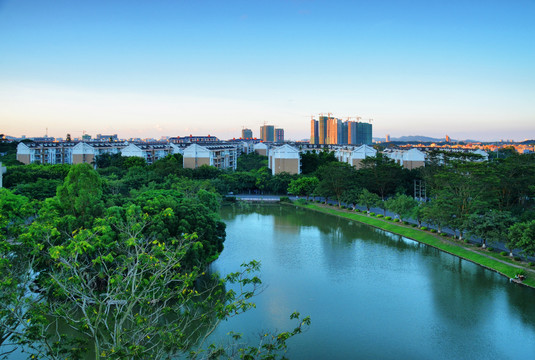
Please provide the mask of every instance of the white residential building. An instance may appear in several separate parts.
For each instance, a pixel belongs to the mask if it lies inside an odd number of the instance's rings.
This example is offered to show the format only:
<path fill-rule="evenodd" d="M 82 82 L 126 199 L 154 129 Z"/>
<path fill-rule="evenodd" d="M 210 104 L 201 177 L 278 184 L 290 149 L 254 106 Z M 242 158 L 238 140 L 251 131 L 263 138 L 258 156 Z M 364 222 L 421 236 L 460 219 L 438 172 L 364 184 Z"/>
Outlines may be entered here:
<path fill-rule="evenodd" d="M 287 144 L 270 149 L 269 154 L 269 159 L 268 163 L 273 175 L 285 172 L 292 174 L 301 174 L 301 168 L 300 151 L 296 148 Z"/>
<path fill-rule="evenodd" d="M 193 144 L 184 149 L 183 158 L 183 164 L 184 168 L 197 168 L 203 165 L 213 166 L 220 169 L 236 169 L 237 163 L 237 150 L 235 146 L 227 145 L 205 145 Z"/>

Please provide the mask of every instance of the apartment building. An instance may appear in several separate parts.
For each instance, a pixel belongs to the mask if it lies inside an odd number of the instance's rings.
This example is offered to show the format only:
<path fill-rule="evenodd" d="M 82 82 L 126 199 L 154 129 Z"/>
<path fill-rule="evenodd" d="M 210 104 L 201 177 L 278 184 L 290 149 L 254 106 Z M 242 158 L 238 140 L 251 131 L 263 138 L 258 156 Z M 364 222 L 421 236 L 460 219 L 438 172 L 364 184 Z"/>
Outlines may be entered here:
<path fill-rule="evenodd" d="M 415 148 L 408 150 L 396 150 L 385 152 L 385 155 L 403 167 L 410 170 L 425 166 L 426 157 L 425 153 Z"/>
<path fill-rule="evenodd" d="M 266 144 L 261 142 L 254 145 L 254 151 L 258 154 L 264 156 L 269 156 L 269 148 Z"/>
<path fill-rule="evenodd" d="M 17 160 L 25 164 L 35 163 L 46 164 L 72 164 L 72 150 L 76 143 L 74 142 L 27 142 L 29 143 L 20 142 L 17 146 Z"/>
<path fill-rule="evenodd" d="M 269 152 L 269 159 L 268 163 L 273 175 L 276 175 L 285 172 L 291 174 L 300 174 L 301 170 L 300 151 L 296 148 L 287 144 L 272 148 Z"/>
<path fill-rule="evenodd" d="M 231 169 L 235 170 L 237 165 L 237 150 L 236 146 L 228 145 L 208 145 L 192 144 L 185 149 L 184 148 L 183 159 L 183 164 L 184 168 L 189 168 L 194 169 L 203 165 L 213 166 L 220 169 Z"/>
<path fill-rule="evenodd" d="M 25 143 L 20 142 L 17 147 L 17 159 L 25 164 L 35 163 L 48 164 L 72 164 L 87 163 L 94 164 L 97 156 L 105 154 L 120 154 L 123 156 L 137 156 L 145 159 L 148 165 L 156 161 L 170 154 L 181 153 L 187 144 L 178 144 L 158 143 L 148 144 L 144 143 L 110 142 L 45 142 L 41 143 L 37 142 Z"/>
<path fill-rule="evenodd" d="M 144 158 L 147 164 L 152 164 L 156 161 L 164 157 L 173 152 L 173 148 L 169 145 L 165 143 L 142 144 L 138 143 L 139 144 L 130 144 L 121 150 L 121 155 L 127 157 L 135 156 L 139 157 Z"/>
<path fill-rule="evenodd" d="M 361 161 L 367 157 L 373 157 L 377 155 L 377 150 L 367 145 L 362 145 L 357 147 L 351 146 L 340 146 L 334 148 L 335 156 L 339 161 L 347 163 L 354 167 L 358 170 L 362 167 Z"/>

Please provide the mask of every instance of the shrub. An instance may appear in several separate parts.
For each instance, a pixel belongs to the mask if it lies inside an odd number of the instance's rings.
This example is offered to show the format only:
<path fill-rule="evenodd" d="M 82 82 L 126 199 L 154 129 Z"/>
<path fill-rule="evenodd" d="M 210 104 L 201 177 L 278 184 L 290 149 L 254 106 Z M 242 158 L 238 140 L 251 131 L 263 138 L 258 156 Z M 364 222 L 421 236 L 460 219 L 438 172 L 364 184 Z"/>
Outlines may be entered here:
<path fill-rule="evenodd" d="M 491 252 L 494 250 L 492 247 L 487 247 L 487 250 Z"/>
<path fill-rule="evenodd" d="M 529 261 L 528 266 L 533 267 L 534 265 L 534 263 L 532 262 L 530 262 Z"/>
<path fill-rule="evenodd" d="M 343 205 L 342 204 L 341 209 L 346 209 L 347 207 Z"/>
<path fill-rule="evenodd" d="M 357 208 L 355 208 L 354 211 L 357 212 L 361 212 L 361 210 Z"/>
<path fill-rule="evenodd" d="M 381 218 L 384 216 L 381 214 L 377 214 L 376 217 Z"/>
<path fill-rule="evenodd" d="M 395 222 L 400 222 L 400 220 L 396 218 L 397 219 L 392 220 Z"/>
<path fill-rule="evenodd" d="M 501 250 L 500 255 L 505 256 L 507 256 L 507 252 L 503 251 L 502 252 Z"/>
<path fill-rule="evenodd" d="M 280 198 L 280 202 L 286 202 L 290 203 L 291 201 L 289 197 L 287 196 L 281 196 Z"/>
<path fill-rule="evenodd" d="M 414 224 L 410 224 L 411 227 L 415 227 L 418 225 Z"/>
<path fill-rule="evenodd" d="M 369 215 L 371 216 L 375 216 L 375 213 L 374 212 L 370 212 Z"/>
<path fill-rule="evenodd" d="M 515 256 L 514 259 L 516 261 L 521 261 L 521 258 L 519 256 Z"/>
<path fill-rule="evenodd" d="M 482 247 L 482 244 L 479 243 L 475 245 L 478 247 Z M 468 242 L 468 240 L 464 240 L 467 242 Z"/>
<path fill-rule="evenodd" d="M 391 220 L 392 219 L 391 216 L 387 216 L 386 215 L 385 220 Z"/>
<path fill-rule="evenodd" d="M 301 205 L 306 205 L 308 203 L 306 199 L 297 199 L 296 202 Z"/>
<path fill-rule="evenodd" d="M 465 238 L 464 243 L 468 244 L 470 242 L 466 239 Z"/>
<path fill-rule="evenodd" d="M 429 229 L 427 227 L 423 226 L 419 229 L 426 231 L 425 230 Z"/>
<path fill-rule="evenodd" d="M 448 235 L 446 233 L 442 232 L 439 234 L 444 237 L 447 237 Z"/>
<path fill-rule="evenodd" d="M 409 225 L 409 222 L 405 221 L 403 221 L 404 226 L 405 225 Z"/>
<path fill-rule="evenodd" d="M 430 229 L 430 232 L 435 233 L 437 233 L 437 230 L 435 229 Z"/>

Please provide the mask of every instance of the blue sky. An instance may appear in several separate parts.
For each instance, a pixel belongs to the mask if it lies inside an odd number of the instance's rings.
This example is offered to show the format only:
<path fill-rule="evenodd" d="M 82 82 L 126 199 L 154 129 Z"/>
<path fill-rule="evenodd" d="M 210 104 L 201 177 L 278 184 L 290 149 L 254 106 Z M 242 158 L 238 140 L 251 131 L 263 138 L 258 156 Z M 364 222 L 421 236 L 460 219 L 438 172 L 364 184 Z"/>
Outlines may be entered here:
<path fill-rule="evenodd" d="M 330 112 L 336 117 L 360 116 L 364 119 L 372 118 L 376 137 L 418 134 L 438 137 L 471 138 L 486 140 L 535 138 L 535 0 L 473 1 L 253 1 L 144 1 L 0 0 L 0 112 L 1 132 L 12 135 L 41 136 L 47 127 L 50 135 L 57 136 L 105 133 L 117 133 L 122 137 L 155 137 L 211 134 L 224 138 L 238 137 L 243 126 L 252 129 L 256 137 L 263 122 L 283 127 L 287 138 L 298 139 L 309 138 L 309 116 Z"/>

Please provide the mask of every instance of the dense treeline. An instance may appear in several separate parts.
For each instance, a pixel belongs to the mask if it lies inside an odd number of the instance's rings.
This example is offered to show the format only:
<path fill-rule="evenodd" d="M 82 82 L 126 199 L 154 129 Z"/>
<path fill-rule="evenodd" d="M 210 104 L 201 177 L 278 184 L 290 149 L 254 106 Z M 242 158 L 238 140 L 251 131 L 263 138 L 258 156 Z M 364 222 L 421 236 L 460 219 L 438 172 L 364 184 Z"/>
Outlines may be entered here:
<path fill-rule="evenodd" d="M 520 155 L 515 152 L 507 151 L 500 156 L 488 161 L 483 161 L 476 155 L 449 154 L 438 152 L 432 154 L 426 166 L 415 170 L 407 170 L 380 154 L 364 159 L 359 170 L 340 162 L 329 162 L 317 168 L 311 175 L 291 181 L 288 191 L 293 194 L 308 197 L 321 196 L 326 202 L 330 199 L 335 200 L 340 207 L 343 203 L 350 206 L 363 205 L 368 211 L 374 206 L 383 210 L 383 216 L 388 209 L 401 220 L 411 218 L 417 221 L 419 227 L 424 221 L 434 227 L 440 232 L 446 227 L 453 230 L 458 238 L 462 239 L 467 234 L 481 239 L 484 247 L 488 243 L 503 243 L 509 250 L 518 249 L 526 255 L 535 255 L 535 154 Z M 421 202 L 414 200 L 413 186 L 415 180 L 420 181 L 425 185 L 427 201 Z"/>
<path fill-rule="evenodd" d="M 206 266 L 222 252 L 226 226 L 218 217 L 222 187 L 226 192 L 232 178 L 239 182 L 240 172 L 228 173 L 206 166 L 193 170 L 183 168 L 181 155 L 171 155 L 149 166 L 141 159 L 106 154 L 95 161 L 101 166 L 96 170 L 90 164 L 10 166 L 4 177 L 6 188 L 0 190 L 0 356 L 7 354 L 13 346 L 23 345 L 37 356 L 53 359 L 83 357 L 88 351 L 98 358 L 161 358 L 201 351 L 208 357 L 212 353 L 224 356 L 229 348 L 217 346 L 202 347 L 203 339 L 222 319 L 242 312 L 254 305 L 249 301 L 261 282 L 254 274 L 260 264 L 253 262 L 244 265 L 243 269 L 222 279 L 205 275 Z M 285 340 L 298 333 L 309 320 L 294 313 L 299 325 L 292 332 L 269 336 L 256 351 L 266 355 L 285 349 Z M 285 185 L 277 185 L 268 171 L 261 166 L 256 170 L 243 171 L 255 177 L 249 190 L 282 189 L 292 180 L 287 176 L 281 176 Z M 242 293 L 225 287 L 230 283 L 238 283 Z M 72 328 L 71 332 L 51 331 L 58 326 Z M 254 351 L 249 348 L 239 348 L 238 352 Z"/>

